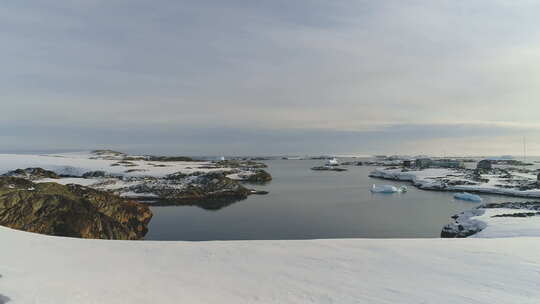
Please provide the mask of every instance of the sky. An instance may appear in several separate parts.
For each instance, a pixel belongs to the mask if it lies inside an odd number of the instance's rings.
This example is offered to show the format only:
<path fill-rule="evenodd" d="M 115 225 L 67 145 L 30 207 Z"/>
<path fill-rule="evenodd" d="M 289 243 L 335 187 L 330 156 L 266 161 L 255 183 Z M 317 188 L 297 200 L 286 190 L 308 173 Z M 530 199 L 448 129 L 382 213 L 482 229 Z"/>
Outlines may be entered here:
<path fill-rule="evenodd" d="M 187 155 L 363 154 L 522 155 L 524 138 L 528 155 L 540 155 L 540 32 L 540 1 L 488 0 L 386 1 L 344 0 L 207 0 L 191 1 L 169 0 L 79 0 L 37 1 L 5 1 L 0 6 L 0 152 L 71 150 L 110 148 L 130 152 Z"/>

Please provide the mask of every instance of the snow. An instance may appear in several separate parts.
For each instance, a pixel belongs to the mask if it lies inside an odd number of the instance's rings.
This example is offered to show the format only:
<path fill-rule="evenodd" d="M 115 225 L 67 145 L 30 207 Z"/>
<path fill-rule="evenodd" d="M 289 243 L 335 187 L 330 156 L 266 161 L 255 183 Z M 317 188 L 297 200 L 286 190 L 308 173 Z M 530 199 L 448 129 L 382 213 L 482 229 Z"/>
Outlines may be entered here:
<path fill-rule="evenodd" d="M 34 181 L 39 183 L 48 182 L 53 182 L 61 184 L 78 184 L 100 190 L 112 191 L 120 196 L 133 199 L 145 199 L 159 197 L 155 192 L 141 193 L 134 189 L 142 186 L 165 187 L 169 189 L 184 189 L 188 184 L 197 184 L 198 176 L 188 176 L 182 179 L 170 180 L 162 179 L 168 175 L 178 173 L 189 175 L 196 172 L 201 173 L 230 171 L 232 168 L 216 168 L 212 162 L 175 161 L 147 161 L 145 157 L 114 153 L 106 153 L 98 154 L 90 152 L 79 152 L 48 155 L 34 155 L 0 154 L 0 174 L 17 169 L 37 167 L 52 171 L 60 175 L 66 175 L 71 177 L 63 177 L 59 179 L 45 178 Z M 92 171 L 102 171 L 106 172 L 106 177 L 97 177 L 81 178 L 83 174 Z M 245 171 L 229 176 L 235 179 L 242 180 L 247 178 L 255 172 Z"/>
<path fill-rule="evenodd" d="M 333 158 L 328 160 L 327 159 L 326 165 L 332 166 L 339 165 L 339 161 L 335 158 Z"/>
<path fill-rule="evenodd" d="M 481 216 L 471 217 L 471 220 L 478 220 L 487 224 L 486 228 L 478 233 L 470 237 L 479 238 L 497 238 L 520 237 L 531 237 L 540 236 L 540 216 L 522 217 L 492 217 L 496 215 L 530 212 L 534 212 L 534 211 L 523 209 L 511 209 L 501 208 L 491 209 L 481 209 L 485 211 Z"/>
<path fill-rule="evenodd" d="M 141 160 L 129 161 L 136 166 L 123 166 L 125 165 L 111 166 L 116 163 L 121 159 L 91 159 L 97 157 L 87 152 L 81 152 L 79 153 L 71 153 L 47 155 L 0 154 L 0 175 L 12 170 L 33 167 L 40 167 L 44 169 L 53 171 L 58 174 L 65 175 L 80 176 L 85 173 L 91 171 L 105 171 L 111 174 L 127 176 L 147 176 L 162 177 L 172 173 L 181 172 L 187 174 L 195 172 L 202 172 L 219 171 L 224 169 L 218 169 L 198 168 L 212 164 L 208 162 L 161 162 Z M 131 169 L 137 169 L 142 171 L 126 172 Z M 165 166 L 156 166 L 156 164 L 163 165 Z"/>
<path fill-rule="evenodd" d="M 153 193 L 138 193 L 131 191 L 125 191 L 127 192 L 123 192 L 119 195 L 122 197 L 133 198 L 159 198 L 159 196 Z"/>
<path fill-rule="evenodd" d="M 58 183 L 63 185 L 72 184 L 76 184 L 84 186 L 90 186 L 101 181 L 100 179 L 84 178 L 62 178 L 58 179 L 48 178 L 37 180 L 33 182 L 40 183 L 51 182 Z"/>
<path fill-rule="evenodd" d="M 537 285 L 540 278 L 540 238 L 484 239 L 408 239 L 394 240 L 360 239 L 337 240 L 196 242 L 114 241 L 74 239 L 46 236 L 0 228 L 0 237 L 5 245 L 0 252 L 0 294 L 9 300 L 8 304 L 27 303 L 58 304 L 69 303 L 305 303 L 538 303 L 540 295 Z"/>
<path fill-rule="evenodd" d="M 489 178 L 489 182 L 485 183 L 480 183 L 476 185 L 448 185 L 444 186 L 438 178 L 447 178 L 450 180 L 461 181 L 466 180 L 465 173 L 450 169 L 438 168 L 432 168 L 421 170 L 402 171 L 402 169 L 393 169 L 377 168 L 370 173 L 370 177 L 377 177 L 387 179 L 405 181 L 410 181 L 416 186 L 422 189 L 433 190 L 460 191 L 465 191 L 505 195 L 521 197 L 527 197 L 540 198 L 540 189 L 520 190 L 516 188 L 505 188 L 497 187 L 497 185 L 503 183 L 501 178 L 495 175 L 483 175 Z M 512 174 L 518 177 L 533 177 L 536 181 L 536 177 L 532 175 L 522 174 L 516 175 L 514 171 Z"/>
<path fill-rule="evenodd" d="M 226 175 L 226 177 L 235 180 L 240 181 L 248 179 L 250 176 L 255 175 L 255 172 L 249 171 L 242 171 L 244 172 L 234 173 Z"/>

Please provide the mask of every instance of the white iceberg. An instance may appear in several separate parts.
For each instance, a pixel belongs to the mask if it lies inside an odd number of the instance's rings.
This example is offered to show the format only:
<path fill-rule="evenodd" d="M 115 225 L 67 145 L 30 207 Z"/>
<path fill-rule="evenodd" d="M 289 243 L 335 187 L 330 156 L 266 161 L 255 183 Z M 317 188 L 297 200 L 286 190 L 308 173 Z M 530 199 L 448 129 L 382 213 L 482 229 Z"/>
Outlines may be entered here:
<path fill-rule="evenodd" d="M 454 198 L 456 199 L 474 202 L 482 202 L 482 198 L 480 196 L 473 194 L 465 192 L 461 193 L 458 193 L 454 194 Z"/>
<path fill-rule="evenodd" d="M 327 160 L 326 165 L 327 166 L 337 166 L 339 165 L 339 161 L 334 157 L 334 158 Z"/>
<path fill-rule="evenodd" d="M 403 193 L 407 191 L 407 188 L 404 186 L 399 187 L 399 188 L 392 185 L 380 185 L 378 186 L 374 184 L 373 186 L 372 184 L 371 192 L 376 193 L 399 193 L 397 192 Z"/>

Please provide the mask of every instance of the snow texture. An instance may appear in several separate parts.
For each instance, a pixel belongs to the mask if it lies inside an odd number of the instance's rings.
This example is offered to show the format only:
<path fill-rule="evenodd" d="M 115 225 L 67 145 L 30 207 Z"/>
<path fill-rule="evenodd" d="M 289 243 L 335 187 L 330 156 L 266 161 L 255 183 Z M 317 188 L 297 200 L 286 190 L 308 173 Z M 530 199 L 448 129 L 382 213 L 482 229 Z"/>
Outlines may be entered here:
<path fill-rule="evenodd" d="M 393 180 L 405 181 L 409 181 L 419 188 L 427 190 L 461 191 L 477 192 L 481 193 L 498 194 L 511 196 L 540 198 L 540 189 L 521 190 L 517 187 L 499 187 L 500 184 L 504 184 L 504 179 L 494 175 L 483 175 L 482 178 L 488 178 L 489 182 L 477 182 L 473 185 L 450 185 L 446 181 L 463 182 L 471 182 L 462 171 L 458 171 L 450 169 L 431 168 L 422 170 L 404 171 L 401 169 L 393 169 L 377 168 L 370 173 L 370 177 L 375 177 Z M 512 173 L 513 176 L 523 177 L 525 176 L 531 180 L 536 181 L 536 176 L 529 174 L 520 176 L 513 172 Z"/>
<path fill-rule="evenodd" d="M 4 245 L 0 251 L 0 294 L 10 299 L 9 304 L 26 303 L 58 304 L 73 303 L 344 303 L 539 303 L 540 291 L 537 287 L 540 279 L 540 238 L 472 239 L 409 239 L 391 240 L 363 239 L 332 240 L 191 242 L 115 241 L 73 239 L 39 235 L 0 227 L 0 238 Z"/>

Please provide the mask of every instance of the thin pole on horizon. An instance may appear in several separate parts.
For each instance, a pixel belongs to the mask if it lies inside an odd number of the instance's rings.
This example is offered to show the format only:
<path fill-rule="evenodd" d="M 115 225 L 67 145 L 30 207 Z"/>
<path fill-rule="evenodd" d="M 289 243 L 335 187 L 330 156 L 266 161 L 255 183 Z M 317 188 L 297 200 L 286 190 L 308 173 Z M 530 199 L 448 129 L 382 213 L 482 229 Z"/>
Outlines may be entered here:
<path fill-rule="evenodd" d="M 526 162 L 526 137 L 523 137 L 523 161 Z"/>

